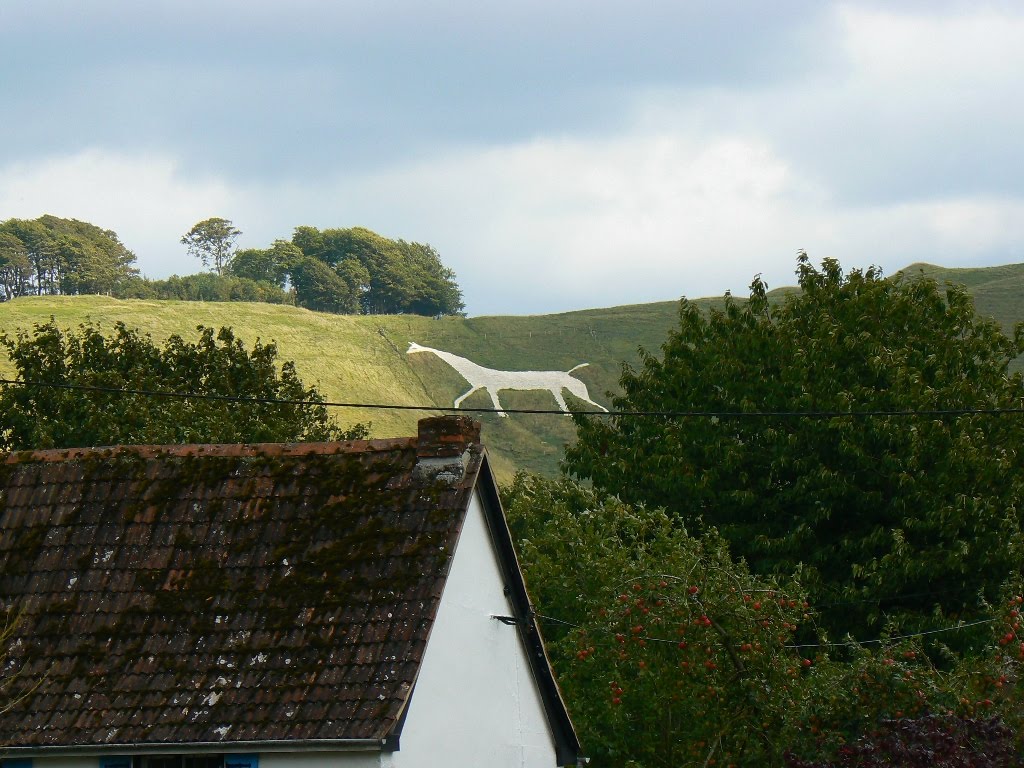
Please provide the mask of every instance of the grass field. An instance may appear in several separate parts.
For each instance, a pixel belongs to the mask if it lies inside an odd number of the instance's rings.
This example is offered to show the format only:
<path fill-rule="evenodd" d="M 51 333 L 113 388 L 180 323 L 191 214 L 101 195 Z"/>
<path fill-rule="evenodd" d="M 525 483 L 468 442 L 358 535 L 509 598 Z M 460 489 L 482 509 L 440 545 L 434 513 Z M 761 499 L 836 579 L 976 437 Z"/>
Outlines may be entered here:
<path fill-rule="evenodd" d="M 592 398 L 608 406 L 607 392 L 615 390 L 623 362 L 635 363 L 640 345 L 655 352 L 678 319 L 676 301 L 545 315 L 431 319 L 417 316 L 338 316 L 281 305 L 160 301 L 121 301 L 99 296 L 76 297 L 26 297 L 0 304 L 0 332 L 27 329 L 53 316 L 65 328 L 89 321 L 111 328 L 118 320 L 162 340 L 173 334 L 195 339 L 197 325 L 229 326 L 249 345 L 257 339 L 277 342 L 282 360 L 293 360 L 304 381 L 317 384 L 328 400 L 356 403 L 448 406 L 468 387 L 459 375 L 431 354 L 405 355 L 410 341 L 452 352 L 487 367 L 503 370 L 567 370 L 584 361 L 590 365 L 573 374 L 586 383 Z M 518 469 L 554 473 L 565 444 L 575 436 L 570 419 L 562 416 L 514 415 L 507 418 L 483 414 L 484 436 L 500 479 L 507 480 Z M 948 269 L 916 263 L 903 271 L 967 284 L 981 313 L 997 319 L 1007 331 L 1024 317 L 1024 265 L 971 269 Z M 340 408 L 333 411 L 339 423 L 372 422 L 371 435 L 383 437 L 414 433 L 416 419 L 428 412 Z M 556 408 L 548 392 L 502 392 L 502 405 L 511 408 Z M 464 406 L 490 407 L 490 400 L 483 391 L 466 400 Z M 703 306 L 721 303 L 719 298 L 697 300 Z M 0 370 L 10 375 L 10 363 L 3 357 Z"/>
<path fill-rule="evenodd" d="M 148 333 L 159 342 L 174 334 L 195 339 L 197 325 L 228 326 L 250 346 L 257 338 L 277 343 L 282 360 L 293 360 L 304 381 L 317 384 L 327 399 L 340 402 L 448 406 L 467 388 L 460 376 L 433 355 L 405 355 L 410 341 L 457 353 L 487 367 L 506 370 L 527 369 L 566 370 L 584 361 L 591 364 L 577 373 L 595 400 L 608 404 L 604 392 L 615 387 L 622 360 L 635 360 L 638 343 L 657 348 L 675 319 L 676 306 L 673 302 L 545 316 L 431 319 L 417 316 L 344 316 L 316 313 L 293 307 L 267 304 L 116 300 L 100 296 L 75 297 L 24 297 L 0 305 L 0 331 L 27 329 L 52 317 L 69 329 L 87 321 L 110 327 L 119 321 Z M 518 468 L 553 473 L 565 443 L 575 435 L 568 417 L 515 415 L 507 418 L 483 414 L 484 434 L 499 476 L 507 480 Z M 414 433 L 416 419 L 427 412 L 341 408 L 332 410 L 339 423 L 370 422 L 372 436 L 383 437 Z M 554 400 L 546 392 L 503 392 L 502 403 L 509 408 L 556 408 Z M 486 393 L 476 393 L 463 405 L 490 407 Z M 14 372 L 5 357 L 0 364 L 5 375 Z"/>

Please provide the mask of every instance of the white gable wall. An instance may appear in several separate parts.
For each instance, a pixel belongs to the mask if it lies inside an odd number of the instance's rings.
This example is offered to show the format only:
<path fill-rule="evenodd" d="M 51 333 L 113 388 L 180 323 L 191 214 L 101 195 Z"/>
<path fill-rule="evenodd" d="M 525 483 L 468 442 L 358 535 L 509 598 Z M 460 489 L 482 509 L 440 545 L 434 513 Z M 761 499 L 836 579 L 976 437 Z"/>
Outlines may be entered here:
<path fill-rule="evenodd" d="M 391 753 L 393 768 L 507 768 L 552 768 L 557 765 L 553 738 L 548 727 L 541 700 L 517 627 L 494 620 L 491 615 L 511 616 L 512 608 L 503 591 L 504 583 L 485 520 L 479 493 L 474 493 L 422 664 L 397 752 Z"/>

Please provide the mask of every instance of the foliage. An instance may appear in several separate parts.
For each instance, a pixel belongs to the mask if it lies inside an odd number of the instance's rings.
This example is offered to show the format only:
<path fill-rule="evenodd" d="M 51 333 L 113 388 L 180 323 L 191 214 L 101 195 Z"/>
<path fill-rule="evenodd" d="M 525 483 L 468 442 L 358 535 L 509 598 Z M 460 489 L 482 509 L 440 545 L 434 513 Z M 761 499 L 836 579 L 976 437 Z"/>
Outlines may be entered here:
<path fill-rule="evenodd" d="M 29 252 L 24 243 L 12 232 L 0 230 L 0 300 L 7 301 L 28 292 L 31 280 L 32 266 L 28 256 Z"/>
<path fill-rule="evenodd" d="M 760 278 L 755 280 L 746 304 L 727 297 L 723 309 L 705 313 L 683 300 L 678 325 L 662 347 L 662 357 L 641 351 L 641 368 L 624 367 L 616 410 L 695 411 L 749 416 L 596 419 L 576 416 L 579 442 L 566 451 L 566 469 L 626 501 L 667 506 L 683 524 L 699 530 L 714 526 L 757 573 L 795 573 L 822 609 L 824 622 L 834 633 L 877 631 L 896 618 L 910 631 L 978 615 L 979 595 L 990 601 L 1002 580 L 1020 570 L 1022 479 L 1018 449 L 1024 442 L 1024 420 L 981 414 L 928 415 L 910 418 L 884 412 L 909 410 L 1020 408 L 1024 391 L 1019 374 L 1008 375 L 1008 364 L 1024 350 L 1024 333 L 1006 338 L 994 323 L 977 317 L 966 290 L 951 285 L 942 292 L 932 280 L 901 277 L 885 281 L 875 269 L 846 273 L 831 259 L 818 272 L 802 254 L 797 267 L 801 291 L 773 305 Z M 827 412 L 835 415 L 818 417 L 760 416 L 756 413 Z M 860 411 L 883 412 L 872 416 L 840 415 Z"/>
<path fill-rule="evenodd" d="M 231 275 L 259 282 L 271 283 L 283 289 L 286 285 L 291 268 L 304 255 L 298 248 L 288 241 L 276 240 L 269 249 L 246 249 L 237 251 L 232 259 L 229 270 Z"/>
<path fill-rule="evenodd" d="M 115 294 L 119 298 L 129 298 L 198 301 L 241 301 L 279 304 L 292 303 L 292 296 L 274 283 L 230 275 L 218 275 L 211 272 L 182 276 L 173 275 L 163 280 L 149 280 L 139 279 L 126 282 Z"/>
<path fill-rule="evenodd" d="M 799 587 L 752 576 L 742 563 L 731 561 L 725 543 L 711 533 L 700 539 L 691 537 L 666 514 L 604 498 L 571 483 L 519 475 L 507 494 L 508 514 L 537 609 L 554 636 L 548 646 L 585 748 L 598 765 L 699 766 L 712 759 L 724 765 L 742 755 L 749 764 L 766 764 L 782 750 L 776 743 L 811 662 L 790 646 L 795 630 L 809 618 Z"/>
<path fill-rule="evenodd" d="M 174 335 L 160 348 L 149 338 L 119 322 L 108 337 L 96 325 L 82 324 L 76 332 L 63 332 L 53 319 L 28 333 L 4 334 L 0 338 L 17 370 L 18 384 L 0 389 L 0 448 L 7 450 L 125 444 L 273 442 L 340 439 L 364 436 L 367 430 L 359 425 L 345 434 L 331 422 L 318 390 L 304 385 L 291 362 L 278 366 L 276 345 L 256 342 L 250 352 L 228 327 L 217 331 L 199 326 L 199 339 L 192 343 Z M 107 391 L 103 388 L 197 394 L 228 399 L 165 397 Z M 236 403 L 231 398 L 309 401 L 313 404 Z M 94 391 L 61 388 L 68 385 L 102 388 Z M 58 386 L 35 386 L 37 382 Z"/>
<path fill-rule="evenodd" d="M 790 754 L 785 756 L 788 768 L 879 768 L 896 765 L 911 768 L 1007 768 L 1020 765 L 1020 756 L 1013 744 L 1013 732 L 997 718 L 978 720 L 952 716 L 927 715 L 917 718 L 904 718 L 883 722 L 878 729 L 851 745 L 841 748 L 836 758 L 828 760 L 802 760 Z"/>
<path fill-rule="evenodd" d="M 359 311 L 358 299 L 350 286 L 338 272 L 323 262 L 314 258 L 302 257 L 293 262 L 290 273 L 296 296 L 296 303 L 300 306 L 316 311 L 353 314 Z"/>
<path fill-rule="evenodd" d="M 214 217 L 198 222 L 179 241 L 213 273 L 149 281 L 140 277 L 134 266 L 135 256 L 119 241 L 116 233 L 83 222 L 46 215 L 34 221 L 11 219 L 0 223 L 0 302 L 26 295 L 74 295 L 103 293 L 119 297 L 217 301 L 254 301 L 270 303 L 294 303 L 312 310 L 338 313 L 448 315 L 461 313 L 463 305 L 453 271 L 443 265 L 437 252 L 430 245 L 388 239 L 363 228 L 318 230 L 312 227 L 297 227 L 292 242 L 277 240 L 268 248 L 235 250 L 235 242 L 241 233 L 230 220 Z"/>
<path fill-rule="evenodd" d="M 295 229 L 292 241 L 305 256 L 327 265 L 337 273 L 357 299 L 362 312 L 369 314 L 398 314 L 445 315 L 458 314 L 464 308 L 453 271 L 443 265 L 437 252 L 429 245 L 392 240 L 364 228 L 318 230 L 313 227 L 301 226 Z M 299 303 L 306 306 L 302 301 L 300 292 Z"/>
<path fill-rule="evenodd" d="M 182 237 L 180 242 L 187 247 L 189 255 L 199 258 L 204 266 L 209 267 L 218 275 L 224 275 L 230 265 L 235 247 L 234 242 L 241 233 L 230 220 L 217 217 L 212 217 L 197 223 Z"/>
<path fill-rule="evenodd" d="M 669 514 L 602 496 L 569 481 L 519 475 L 505 493 L 508 516 L 538 615 L 545 624 L 549 652 L 585 748 L 598 766 L 779 765 L 786 753 L 805 759 L 830 759 L 886 721 L 925 718 L 931 713 L 960 718 L 999 718 L 1019 733 L 1024 717 L 1019 582 L 1008 584 L 998 607 L 989 606 L 990 642 L 976 656 L 935 664 L 918 638 L 893 639 L 872 645 L 828 644 L 813 633 L 817 611 L 803 599 L 799 585 L 752 575 L 742 562 L 734 562 L 714 530 L 697 538 L 689 536 Z"/>
<path fill-rule="evenodd" d="M 34 220 L 11 219 L 0 223 L 0 300 L 9 300 L 22 295 L 112 293 L 137 275 L 134 254 L 121 243 L 116 233 L 85 222 L 46 215 Z"/>

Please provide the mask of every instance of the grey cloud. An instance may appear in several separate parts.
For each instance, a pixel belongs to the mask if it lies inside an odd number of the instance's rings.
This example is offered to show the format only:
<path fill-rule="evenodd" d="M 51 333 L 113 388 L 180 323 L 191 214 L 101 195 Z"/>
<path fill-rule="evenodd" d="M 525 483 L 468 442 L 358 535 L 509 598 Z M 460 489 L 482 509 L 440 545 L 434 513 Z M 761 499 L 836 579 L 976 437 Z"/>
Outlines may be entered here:
<path fill-rule="evenodd" d="M 20 117 L 0 125 L 0 145 L 7 157 L 29 157 L 97 145 L 121 148 L 171 147 L 193 171 L 222 172 L 240 178 L 314 174 L 328 168 L 363 168 L 393 164 L 459 144 L 512 142 L 545 133 L 600 132 L 620 128 L 630 90 L 646 85 L 740 85 L 799 76 L 799 49 L 817 44 L 807 30 L 819 16 L 812 2 L 764 4 L 646 3 L 451 3 L 440 9 L 421 3 L 352 3 L 44 2 L 17 6 L 0 29 L 0 65 L 9 75 L 0 86 L 0 96 Z"/>

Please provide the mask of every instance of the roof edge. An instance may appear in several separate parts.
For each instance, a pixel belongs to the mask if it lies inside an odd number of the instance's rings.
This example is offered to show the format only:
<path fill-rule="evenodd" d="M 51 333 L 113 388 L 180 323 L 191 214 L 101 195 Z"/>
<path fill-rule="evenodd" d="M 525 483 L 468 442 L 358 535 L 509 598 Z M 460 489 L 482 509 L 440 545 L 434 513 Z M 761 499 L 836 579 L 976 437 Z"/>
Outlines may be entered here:
<path fill-rule="evenodd" d="M 575 766 L 583 755 L 582 749 L 554 674 L 528 593 L 502 506 L 496 482 L 485 451 L 477 478 L 476 487 L 482 498 L 485 517 L 509 591 L 508 597 L 513 606 L 518 631 L 527 651 L 527 656 L 535 679 L 539 687 L 546 716 L 554 738 L 558 764 Z"/>
<path fill-rule="evenodd" d="M 478 441 L 474 446 L 467 446 L 474 454 L 476 458 L 465 464 L 465 454 L 458 458 L 463 464 L 464 473 L 457 485 L 462 498 L 459 504 L 460 516 L 453 529 L 453 538 L 450 544 L 450 554 L 444 569 L 443 578 L 446 585 L 466 521 L 475 489 L 487 460 L 486 448 Z M 423 664 L 418 664 L 398 715 L 384 736 L 397 751 Z M 424 642 L 429 645 L 437 614 L 440 609 L 441 599 L 438 599 Z M 438 461 L 439 458 L 428 456 L 418 457 L 418 463 Z M 492 484 L 495 483 L 488 467 L 487 472 Z"/>
<path fill-rule="evenodd" d="M 256 750 L 262 752 L 289 752 L 301 750 L 322 752 L 337 751 L 389 751 L 389 739 L 307 739 L 303 740 L 261 740 L 201 742 L 147 743 L 122 743 L 103 745 L 68 745 L 3 747 L 4 756 L 43 756 L 50 757 L 73 756 L 96 756 L 129 752 L 136 754 L 178 754 L 184 752 L 208 754 Z"/>

